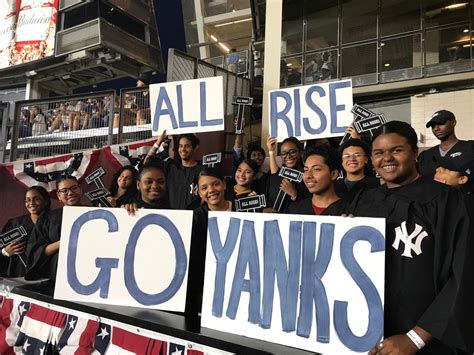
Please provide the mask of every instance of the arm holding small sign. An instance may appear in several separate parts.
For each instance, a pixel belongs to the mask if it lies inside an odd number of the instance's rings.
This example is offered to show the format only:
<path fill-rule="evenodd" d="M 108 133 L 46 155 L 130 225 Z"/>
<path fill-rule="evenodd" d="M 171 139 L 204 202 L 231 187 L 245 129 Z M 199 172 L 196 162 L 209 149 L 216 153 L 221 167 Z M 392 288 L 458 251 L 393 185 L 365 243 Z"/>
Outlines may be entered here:
<path fill-rule="evenodd" d="M 279 168 L 276 160 L 277 148 L 277 138 L 271 136 L 267 138 L 267 146 L 269 154 L 270 173 L 272 174 L 276 174 L 278 172 Z"/>

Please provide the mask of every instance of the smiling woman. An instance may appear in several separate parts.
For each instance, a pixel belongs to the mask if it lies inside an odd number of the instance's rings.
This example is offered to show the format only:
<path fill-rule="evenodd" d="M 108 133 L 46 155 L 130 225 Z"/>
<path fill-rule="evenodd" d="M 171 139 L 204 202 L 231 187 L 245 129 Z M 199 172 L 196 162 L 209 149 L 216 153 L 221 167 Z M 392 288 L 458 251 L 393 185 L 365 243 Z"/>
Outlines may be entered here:
<path fill-rule="evenodd" d="M 372 162 L 386 184 L 379 187 L 358 193 L 347 212 L 355 216 L 386 218 L 384 341 L 374 345 L 371 354 L 401 353 L 406 354 L 469 354 L 474 350 L 474 327 L 471 320 L 474 315 L 472 300 L 474 296 L 472 270 L 473 258 L 472 229 L 461 192 L 419 175 L 416 168 L 417 136 L 412 127 L 404 122 L 392 121 L 385 124 L 374 133 L 372 152 Z"/>

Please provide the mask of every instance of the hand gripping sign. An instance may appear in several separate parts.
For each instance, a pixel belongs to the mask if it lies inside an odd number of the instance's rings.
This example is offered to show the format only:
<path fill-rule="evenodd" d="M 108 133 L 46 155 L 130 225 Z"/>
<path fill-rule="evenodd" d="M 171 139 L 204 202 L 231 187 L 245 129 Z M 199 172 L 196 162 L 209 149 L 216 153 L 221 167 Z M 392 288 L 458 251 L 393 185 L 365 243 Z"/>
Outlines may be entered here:
<path fill-rule="evenodd" d="M 27 233 L 23 226 L 19 226 L 9 230 L 2 234 L 0 234 L 0 249 L 1 249 L 10 244 L 14 242 L 21 241 L 25 240 L 24 239 L 27 235 Z M 22 257 L 21 255 L 17 255 L 22 263 L 26 268 L 26 262 Z"/>
<path fill-rule="evenodd" d="M 238 96 L 234 96 L 233 99 L 232 103 L 233 105 L 237 105 L 237 119 L 235 123 L 235 133 L 238 134 L 242 134 L 245 114 L 245 110 L 246 106 L 247 106 L 251 107 L 253 103 L 253 97 Z"/>
<path fill-rule="evenodd" d="M 356 104 L 352 107 L 351 111 L 355 116 L 352 124 L 359 135 L 364 132 L 369 132 L 373 137 L 373 130 L 386 123 L 386 119 L 384 114 L 377 114 L 372 111 L 361 106 Z M 340 144 L 342 145 L 344 142 L 351 138 L 350 134 L 346 133 L 341 140 Z"/>
<path fill-rule="evenodd" d="M 280 169 L 279 176 L 280 176 L 292 182 L 301 182 L 303 177 L 303 173 L 299 170 L 293 169 L 287 167 L 283 167 Z M 286 199 L 288 195 L 284 191 L 280 189 L 279 191 L 273 207 L 276 211 L 281 212 L 281 210 L 284 206 L 285 199 Z"/>

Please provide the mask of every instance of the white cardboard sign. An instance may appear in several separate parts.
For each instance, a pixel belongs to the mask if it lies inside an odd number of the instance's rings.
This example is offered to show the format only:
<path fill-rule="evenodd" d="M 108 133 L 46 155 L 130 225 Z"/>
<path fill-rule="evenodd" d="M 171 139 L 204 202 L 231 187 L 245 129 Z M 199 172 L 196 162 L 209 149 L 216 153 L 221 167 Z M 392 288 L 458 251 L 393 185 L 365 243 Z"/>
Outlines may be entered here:
<path fill-rule="evenodd" d="M 385 220 L 378 218 L 348 218 L 328 216 L 316 216 L 215 212 L 209 212 L 209 218 L 202 316 L 202 326 L 214 329 L 325 354 L 367 353 L 381 338 L 383 334 L 384 269 L 385 257 Z"/>
<path fill-rule="evenodd" d="M 154 136 L 159 134 L 166 129 L 168 134 L 179 134 L 218 131 L 224 130 L 224 114 L 223 81 L 222 76 L 214 77 L 150 85 L 150 103 L 152 123 L 152 129 Z"/>
<path fill-rule="evenodd" d="M 183 312 L 185 306 L 192 222 L 192 211 L 150 210 L 138 210 L 134 216 L 129 216 L 125 209 L 115 208 L 65 207 L 63 213 L 57 277 L 54 298 L 71 301 L 99 303 L 140 307 Z"/>
<path fill-rule="evenodd" d="M 277 90 L 269 91 L 269 135 L 277 138 L 279 143 L 288 137 L 293 136 L 302 140 L 343 136 L 346 129 L 353 121 L 353 116 L 351 109 L 353 105 L 352 90 L 352 80 L 343 80 Z"/>

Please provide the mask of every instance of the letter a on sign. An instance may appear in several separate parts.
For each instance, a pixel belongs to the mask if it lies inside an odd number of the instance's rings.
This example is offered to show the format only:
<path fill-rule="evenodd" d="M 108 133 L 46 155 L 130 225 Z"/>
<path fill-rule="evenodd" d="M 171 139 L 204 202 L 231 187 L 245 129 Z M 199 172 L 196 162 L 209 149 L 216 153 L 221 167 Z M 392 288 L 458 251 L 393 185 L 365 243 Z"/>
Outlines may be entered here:
<path fill-rule="evenodd" d="M 170 134 L 196 133 L 205 132 L 220 131 L 224 130 L 224 109 L 223 86 L 223 80 L 221 76 L 215 77 L 184 81 L 150 85 L 150 95 L 151 127 L 154 135 L 159 135 L 164 129 Z"/>

